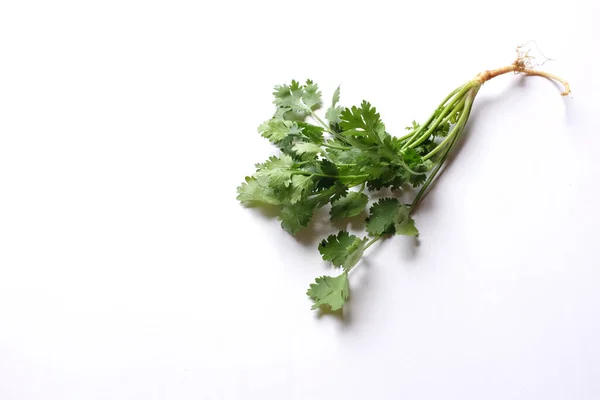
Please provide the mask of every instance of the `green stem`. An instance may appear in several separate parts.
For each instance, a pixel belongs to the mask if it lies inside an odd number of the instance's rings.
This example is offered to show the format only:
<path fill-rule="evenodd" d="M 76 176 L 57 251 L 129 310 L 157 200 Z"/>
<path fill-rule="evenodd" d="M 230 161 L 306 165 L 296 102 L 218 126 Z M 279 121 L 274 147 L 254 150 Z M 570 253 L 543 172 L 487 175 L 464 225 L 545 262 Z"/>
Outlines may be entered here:
<path fill-rule="evenodd" d="M 441 123 L 441 121 L 447 117 L 452 115 L 460 109 L 459 106 L 461 103 L 459 100 L 458 104 L 455 102 L 453 102 L 446 107 L 438 116 L 431 126 L 427 130 L 427 131 L 419 135 L 417 140 L 404 147 L 414 148 L 418 146 L 422 143 L 429 138 L 434 131 Z"/>
<path fill-rule="evenodd" d="M 403 145 L 402 149 L 408 147 L 413 141 L 417 137 L 419 137 L 420 133 L 432 122 L 435 117 L 435 111 L 428 119 L 424 124 L 420 125 L 417 129 L 401 138 L 401 140 L 405 138 L 411 138 L 408 142 Z M 446 97 L 440 104 L 436 109 L 436 111 L 445 106 L 448 101 L 455 95 L 463 89 L 465 85 L 459 87 L 454 90 L 448 95 Z"/>
<path fill-rule="evenodd" d="M 469 116 L 472 104 L 474 97 L 470 92 L 466 99 L 465 103 L 465 107 L 461 114 L 457 124 L 452 131 L 439 145 L 426 155 L 423 158 L 423 160 L 427 160 L 437 153 L 443 148 L 450 142 L 452 141 L 454 136 L 459 136 L 463 129 Z"/>
<path fill-rule="evenodd" d="M 417 172 L 411 169 L 405 162 L 401 161 L 400 160 L 400 165 L 409 172 L 414 175 L 422 175 L 426 173 L 424 172 Z"/>
<path fill-rule="evenodd" d="M 293 169 L 292 174 L 299 174 L 307 176 L 311 176 L 331 178 L 341 178 L 354 179 L 367 178 L 371 175 L 366 174 L 360 175 L 330 175 L 326 174 L 314 173 L 307 171 L 298 170 L 294 170 Z"/>
<path fill-rule="evenodd" d="M 466 105 L 462 115 L 451 135 L 446 138 L 450 139 L 449 144 L 436 166 L 421 188 L 410 206 L 410 213 L 412 214 L 418 205 L 436 176 L 445 162 L 447 158 L 456 144 L 465 126 L 469 116 L 474 99 L 480 87 L 476 86 L 468 95 Z M 445 146 L 442 142 L 434 151 Z"/>
<path fill-rule="evenodd" d="M 414 136 L 419 130 L 419 128 L 413 130 L 407 134 L 397 139 L 401 142 Z"/>
<path fill-rule="evenodd" d="M 363 252 L 365 251 L 372 245 L 382 238 L 382 236 L 378 236 L 373 238 L 368 242 L 366 243 L 364 248 L 363 251 Z M 349 268 L 344 272 L 348 273 L 359 263 L 356 263 L 356 264 Z"/>
<path fill-rule="evenodd" d="M 414 148 L 416 147 L 425 141 L 448 115 L 453 115 L 455 111 L 459 111 L 462 107 L 462 102 L 466 93 L 474 87 L 478 83 L 476 82 L 472 81 L 460 87 L 455 97 L 451 99 L 450 103 L 447 104 L 442 111 L 436 118 L 435 113 L 431 116 L 427 123 L 421 126 L 421 131 L 427 127 L 428 127 L 427 131 L 414 136 L 411 140 L 404 145 L 402 149 L 407 147 Z M 430 122 L 435 118 L 433 125 L 429 126 Z M 415 137 L 418 137 L 416 141 L 412 142 Z M 448 97 L 449 100 L 452 97 Z"/>
<path fill-rule="evenodd" d="M 375 237 L 365 244 L 364 250 L 366 251 L 370 246 L 382 238 L 382 236 L 379 236 Z"/>
<path fill-rule="evenodd" d="M 334 188 L 336 187 L 332 187 L 327 189 L 322 192 L 310 195 L 309 197 L 312 196 L 314 196 L 310 198 L 312 199 L 320 198 L 324 197 L 328 197 L 334 194 L 336 189 Z"/>
<path fill-rule="evenodd" d="M 351 148 L 347 147 L 340 146 L 334 145 L 332 145 L 324 143 L 322 146 L 333 149 L 342 150 L 348 150 Z"/>
<path fill-rule="evenodd" d="M 313 111 L 309 109 L 309 111 L 312 117 L 316 119 L 322 126 L 325 130 L 331 134 L 336 137 L 338 137 L 339 134 L 335 132 L 332 130 L 331 129 L 328 124 L 327 124 Z"/>

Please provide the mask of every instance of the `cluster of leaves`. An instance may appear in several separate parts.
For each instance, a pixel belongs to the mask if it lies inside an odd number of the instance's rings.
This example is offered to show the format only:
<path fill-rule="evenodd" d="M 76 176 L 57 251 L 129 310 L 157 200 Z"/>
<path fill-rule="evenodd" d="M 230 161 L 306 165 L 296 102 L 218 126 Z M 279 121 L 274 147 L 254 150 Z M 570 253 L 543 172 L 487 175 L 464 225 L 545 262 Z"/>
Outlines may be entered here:
<path fill-rule="evenodd" d="M 386 188 L 396 190 L 406 185 L 417 187 L 423 184 L 435 163 L 423 158 L 438 144 L 434 139 L 448 134 L 449 124 L 440 125 L 434 134 L 412 147 L 405 146 L 407 139 L 400 139 L 389 134 L 375 107 L 365 100 L 358 106 L 344 107 L 339 104 L 340 88 L 336 89 L 323 121 L 315 112 L 323 106 L 322 95 L 317 84 L 308 79 L 303 85 L 298 81 L 276 86 L 273 93 L 276 109 L 272 117 L 260 124 L 258 133 L 280 149 L 280 154 L 256 165 L 256 171 L 239 186 L 237 199 L 246 206 L 268 206 L 276 208 L 282 228 L 293 235 L 309 225 L 317 209 L 330 205 L 329 217 L 332 221 L 355 217 L 368 212 L 366 219 L 367 236 L 361 238 L 344 231 L 324 239 L 318 246 L 323 259 L 343 270 L 338 277 L 320 276 L 309 288 L 307 293 L 314 301 L 313 309 L 324 306 L 336 311 L 342 307 L 349 294 L 348 273 L 358 262 L 369 245 L 383 236 L 397 234 L 413 236 L 419 234 L 410 215 L 410 207 L 393 198 L 384 198 L 368 207 L 370 201 L 368 193 Z M 417 131 L 420 126 L 414 122 L 410 130 Z"/>

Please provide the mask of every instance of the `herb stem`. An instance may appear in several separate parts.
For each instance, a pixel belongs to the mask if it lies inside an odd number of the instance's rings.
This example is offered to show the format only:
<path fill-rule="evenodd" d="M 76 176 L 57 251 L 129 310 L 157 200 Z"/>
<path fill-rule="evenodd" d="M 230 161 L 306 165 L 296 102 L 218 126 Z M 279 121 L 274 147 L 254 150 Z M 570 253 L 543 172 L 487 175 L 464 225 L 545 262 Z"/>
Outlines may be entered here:
<path fill-rule="evenodd" d="M 445 161 L 457 142 L 465 126 L 470 113 L 473 101 L 480 87 L 476 87 L 467 95 L 467 99 L 464 111 L 451 134 L 437 147 L 432 152 L 437 151 L 445 146 L 444 142 L 449 145 L 438 162 L 436 166 L 423 185 L 415 197 L 410 207 L 410 213 L 412 214 L 418 205 L 436 176 L 439 172 Z M 425 157 L 429 158 L 429 154 Z"/>
<path fill-rule="evenodd" d="M 365 251 L 372 245 L 382 238 L 382 236 L 376 236 L 366 243 L 363 249 L 363 253 Z M 347 269 L 345 272 L 348 273 L 358 264 L 354 264 L 354 265 Z"/>
<path fill-rule="evenodd" d="M 421 134 L 417 140 L 412 143 L 408 143 L 404 145 L 404 149 L 406 147 L 415 148 L 426 140 L 440 124 L 443 119 L 447 116 L 450 116 L 459 111 L 462 107 L 462 102 L 466 93 L 474 86 L 478 85 L 478 82 L 473 83 L 472 81 L 462 87 L 462 88 L 457 95 L 442 111 L 437 117 L 433 123 L 425 133 Z"/>
<path fill-rule="evenodd" d="M 382 236 L 379 236 L 375 237 L 365 244 L 364 250 L 367 250 L 369 247 L 382 238 Z"/>
<path fill-rule="evenodd" d="M 408 146 L 414 137 L 424 129 L 435 117 L 435 113 L 431 114 L 427 121 L 418 128 L 414 130 L 408 134 L 400 138 L 400 140 L 404 140 L 408 138 L 411 138 L 407 144 L 405 144 L 405 147 Z M 436 110 L 441 108 L 455 95 L 465 86 L 463 85 L 455 89 L 449 94 L 446 97 L 440 104 Z"/>
<path fill-rule="evenodd" d="M 401 142 L 414 136 L 416 132 L 417 132 L 419 128 L 415 129 L 414 129 L 410 132 L 403 136 L 398 138 L 399 141 Z"/>
<path fill-rule="evenodd" d="M 455 136 L 459 136 L 462 131 L 470 113 L 471 106 L 474 99 L 474 95 L 470 92 L 465 102 L 465 108 L 462 112 L 458 122 L 452 131 L 439 145 L 426 155 L 423 158 L 423 160 L 427 160 L 437 153 L 451 141 L 453 140 Z"/>
<path fill-rule="evenodd" d="M 333 175 L 317 173 L 313 173 L 308 171 L 299 170 L 295 170 L 291 172 L 293 173 L 291 174 L 299 174 L 307 176 L 312 176 L 330 178 L 345 179 L 345 178 L 349 179 L 353 179 L 368 178 L 369 176 L 368 174 L 356 175 Z"/>
<path fill-rule="evenodd" d="M 431 114 L 427 121 L 409 135 L 411 136 L 407 143 L 403 145 L 402 149 L 409 147 L 415 147 L 424 141 L 439 124 L 439 118 L 445 116 L 445 113 L 451 109 L 459 99 L 461 99 L 471 83 L 470 82 L 457 88 L 444 99 L 433 114 Z M 438 121 L 434 125 L 430 127 L 425 134 L 421 134 L 422 131 L 427 128 L 432 121 L 436 118 L 436 112 L 443 107 L 444 107 L 441 114 L 437 115 Z M 413 140 L 418 137 L 418 143 L 414 144 Z M 449 100 L 450 104 L 446 104 Z"/>
<path fill-rule="evenodd" d="M 331 134 L 336 137 L 338 137 L 338 134 L 332 130 L 331 129 L 328 124 L 325 123 L 314 111 L 309 109 L 309 111 L 312 117 L 315 118 L 324 129 Z"/>
<path fill-rule="evenodd" d="M 346 147 L 334 145 L 324 143 L 322 146 L 333 149 L 340 150 L 348 150 L 351 148 L 347 147 Z"/>

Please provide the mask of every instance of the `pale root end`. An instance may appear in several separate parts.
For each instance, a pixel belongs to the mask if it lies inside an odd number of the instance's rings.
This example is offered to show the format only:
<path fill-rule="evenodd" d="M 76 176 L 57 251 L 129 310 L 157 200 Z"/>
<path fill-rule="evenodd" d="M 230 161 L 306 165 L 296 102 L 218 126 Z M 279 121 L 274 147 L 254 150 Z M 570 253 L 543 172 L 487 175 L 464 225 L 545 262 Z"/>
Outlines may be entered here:
<path fill-rule="evenodd" d="M 566 96 L 571 93 L 570 85 L 567 81 L 559 77 L 549 73 L 532 69 L 529 63 L 528 55 L 519 55 L 513 64 L 497 69 L 484 71 L 478 74 L 474 79 L 482 84 L 487 81 L 497 76 L 510 72 L 516 72 L 514 73 L 535 76 L 539 76 L 560 82 L 564 86 L 564 90 L 561 94 L 562 96 Z"/>

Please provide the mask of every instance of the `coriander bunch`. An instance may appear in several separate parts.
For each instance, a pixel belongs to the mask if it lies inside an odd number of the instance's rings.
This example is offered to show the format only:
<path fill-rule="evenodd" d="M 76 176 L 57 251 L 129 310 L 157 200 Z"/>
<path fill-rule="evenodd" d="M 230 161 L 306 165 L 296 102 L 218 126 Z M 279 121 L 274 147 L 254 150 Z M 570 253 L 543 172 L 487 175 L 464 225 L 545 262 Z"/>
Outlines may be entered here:
<path fill-rule="evenodd" d="M 237 189 L 237 199 L 248 207 L 265 206 L 277 207 L 281 228 L 293 235 L 309 225 L 317 209 L 329 205 L 329 218 L 333 221 L 355 217 L 368 210 L 365 235 L 360 237 L 343 230 L 322 240 L 317 247 L 323 259 L 330 262 L 341 271 L 337 276 L 320 276 L 309 286 L 307 294 L 313 301 L 312 309 L 323 307 L 334 311 L 342 308 L 349 295 L 349 274 L 359 262 L 367 249 L 379 240 L 395 235 L 417 236 L 419 233 L 412 216 L 462 134 L 469 118 L 474 101 L 484 82 L 496 76 L 511 72 L 527 75 L 537 75 L 561 82 L 565 88 L 562 95 L 570 94 L 569 84 L 560 78 L 531 68 L 528 55 L 518 51 L 517 61 L 503 68 L 483 72 L 451 92 L 422 124 L 413 121 L 406 134 L 401 137 L 389 134 L 374 105 L 366 101 L 351 107 L 340 106 L 340 86 L 335 90 L 323 118 L 316 113 L 323 107 L 322 95 L 318 85 L 310 80 L 301 83 L 294 80 L 290 83 L 274 86 L 275 113 L 258 127 L 258 133 L 280 149 L 280 154 L 257 164 L 254 174 L 247 177 Z M 411 203 L 403 203 L 393 196 L 371 201 L 371 194 L 385 188 L 395 192 L 406 187 L 420 188 Z"/>

